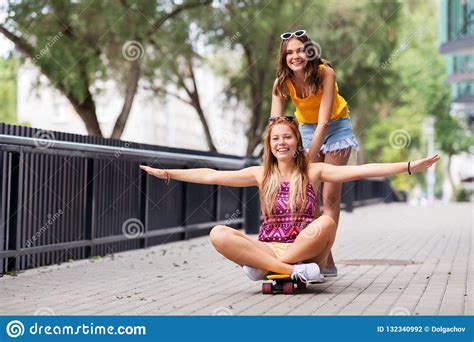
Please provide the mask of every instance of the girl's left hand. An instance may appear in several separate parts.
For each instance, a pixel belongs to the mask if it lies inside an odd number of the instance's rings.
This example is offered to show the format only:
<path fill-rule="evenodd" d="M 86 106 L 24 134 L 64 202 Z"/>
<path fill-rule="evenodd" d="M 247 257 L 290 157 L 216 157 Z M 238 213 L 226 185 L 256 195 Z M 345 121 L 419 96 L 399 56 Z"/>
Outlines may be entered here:
<path fill-rule="evenodd" d="M 414 161 L 410 163 L 410 169 L 411 173 L 414 173 L 423 171 L 427 169 L 440 160 L 440 156 L 438 154 L 434 154 L 436 155 L 422 159 Z"/>

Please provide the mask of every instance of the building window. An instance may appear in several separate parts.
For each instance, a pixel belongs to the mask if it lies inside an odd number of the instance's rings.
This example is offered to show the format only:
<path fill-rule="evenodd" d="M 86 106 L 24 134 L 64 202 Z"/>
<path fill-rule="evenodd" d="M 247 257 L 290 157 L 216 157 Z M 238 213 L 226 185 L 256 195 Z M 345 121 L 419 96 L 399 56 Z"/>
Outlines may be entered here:
<path fill-rule="evenodd" d="M 459 98 L 464 96 L 473 95 L 474 95 L 474 81 L 463 81 L 465 82 L 460 82 L 456 83 L 455 88 L 456 86 L 456 93 L 454 94 L 455 98 Z"/>
<path fill-rule="evenodd" d="M 449 0 L 448 5 L 448 40 L 456 40 L 462 37 L 468 35 L 474 35 L 474 0 Z"/>
<path fill-rule="evenodd" d="M 467 126 L 471 133 L 474 132 L 474 113 L 468 113 L 467 116 Z"/>
<path fill-rule="evenodd" d="M 453 73 L 465 73 L 474 71 L 474 55 L 454 55 L 453 58 Z"/>

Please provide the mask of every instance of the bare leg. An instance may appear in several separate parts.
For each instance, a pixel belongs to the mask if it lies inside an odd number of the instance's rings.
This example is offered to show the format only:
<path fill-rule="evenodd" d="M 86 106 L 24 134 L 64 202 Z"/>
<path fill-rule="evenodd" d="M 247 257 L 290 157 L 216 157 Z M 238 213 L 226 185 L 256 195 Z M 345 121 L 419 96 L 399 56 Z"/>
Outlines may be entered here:
<path fill-rule="evenodd" d="M 281 274 L 293 274 L 293 266 L 279 260 L 271 249 L 261 241 L 255 240 L 249 237 L 237 230 L 223 225 L 218 225 L 213 228 L 210 233 L 210 238 L 211 242 L 218 252 L 228 259 L 242 266 L 246 265 Z"/>
<path fill-rule="evenodd" d="M 291 247 L 288 248 L 285 253 L 278 258 L 281 262 L 293 264 L 306 261 L 316 262 L 322 270 L 325 265 L 329 251 L 334 242 L 336 233 L 336 225 L 333 219 L 327 215 L 322 215 L 305 228 L 297 237 Z"/>
<path fill-rule="evenodd" d="M 342 189 L 342 183 L 337 183 L 325 182 L 323 189 L 323 213 L 330 216 L 336 223 L 336 227 L 338 226 L 340 214 L 341 193 Z M 324 162 L 334 165 L 346 165 L 349 159 L 350 155 L 350 148 L 333 153 L 326 153 Z M 326 267 L 334 267 L 335 263 L 331 251 L 329 251 Z"/>

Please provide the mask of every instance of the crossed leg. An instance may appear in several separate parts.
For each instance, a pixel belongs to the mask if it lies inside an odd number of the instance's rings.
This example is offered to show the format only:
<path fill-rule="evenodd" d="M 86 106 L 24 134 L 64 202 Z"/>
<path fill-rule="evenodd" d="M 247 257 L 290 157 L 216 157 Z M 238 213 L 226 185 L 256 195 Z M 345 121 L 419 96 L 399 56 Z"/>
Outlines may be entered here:
<path fill-rule="evenodd" d="M 276 273 L 287 274 L 291 274 L 293 270 L 293 266 L 279 261 L 273 251 L 263 242 L 253 239 L 239 231 L 230 227 L 219 225 L 213 228 L 210 233 L 210 241 L 218 252 L 228 259 L 242 266 L 245 265 L 271 271 Z"/>
<path fill-rule="evenodd" d="M 322 271 L 326 265 L 330 251 L 335 239 L 337 226 L 334 220 L 329 215 L 322 215 L 305 228 L 297 237 L 294 242 L 278 259 L 283 262 L 293 264 L 299 262 L 316 262 Z"/>
<path fill-rule="evenodd" d="M 295 241 L 284 254 L 279 257 L 263 242 L 255 240 L 235 229 L 225 226 L 219 225 L 214 227 L 210 233 L 210 238 L 211 242 L 218 252 L 228 259 L 242 266 L 246 265 L 282 274 L 293 274 L 293 264 L 302 261 L 310 260 L 310 262 L 317 262 L 318 264 L 325 261 L 334 240 L 336 227 L 335 222 L 328 215 L 323 215 L 314 221 L 299 234 Z"/>

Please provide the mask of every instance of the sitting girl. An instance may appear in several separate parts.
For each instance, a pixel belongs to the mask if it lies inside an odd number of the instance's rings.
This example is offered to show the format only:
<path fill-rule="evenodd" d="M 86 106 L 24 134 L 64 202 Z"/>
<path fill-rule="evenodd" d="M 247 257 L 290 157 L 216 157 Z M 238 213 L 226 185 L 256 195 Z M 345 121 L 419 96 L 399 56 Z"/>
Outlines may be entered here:
<path fill-rule="evenodd" d="M 269 272 L 291 275 L 292 279 L 304 282 L 320 282 L 322 277 L 321 270 L 325 267 L 336 233 L 336 224 L 330 216 L 325 215 L 315 218 L 315 209 L 318 205 L 314 189 L 318 189 L 320 182 L 343 182 L 370 177 L 382 177 L 408 172 L 409 174 L 426 170 L 441 158 L 437 155 L 412 162 L 388 163 L 377 163 L 354 166 L 338 166 L 322 163 L 310 163 L 303 147 L 298 125 L 292 116 L 271 117 L 264 143 L 263 166 L 254 166 L 235 171 L 220 171 L 207 168 L 163 170 L 140 165 L 140 168 L 150 174 L 161 179 L 184 181 L 194 183 L 241 187 L 258 186 L 260 193 L 260 199 L 264 220 L 257 241 L 238 230 L 222 225 L 215 226 L 210 233 L 210 239 L 216 250 L 228 259 L 242 266 L 248 277 L 253 280 L 264 280 Z"/>

